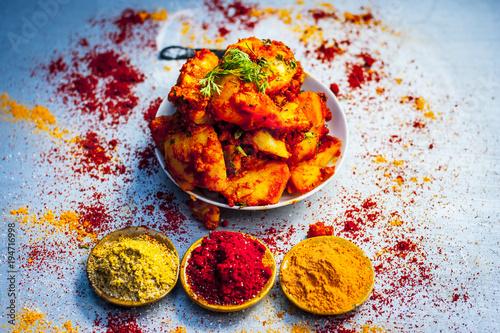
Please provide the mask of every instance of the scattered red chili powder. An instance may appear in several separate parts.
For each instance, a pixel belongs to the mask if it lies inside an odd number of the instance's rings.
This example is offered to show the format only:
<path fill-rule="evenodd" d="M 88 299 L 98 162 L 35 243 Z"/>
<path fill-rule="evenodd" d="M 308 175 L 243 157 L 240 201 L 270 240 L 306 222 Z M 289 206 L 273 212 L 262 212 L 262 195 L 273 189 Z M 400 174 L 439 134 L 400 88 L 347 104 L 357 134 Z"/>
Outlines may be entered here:
<path fill-rule="evenodd" d="M 187 227 L 185 222 L 187 219 L 185 215 L 181 212 L 177 203 L 176 202 L 177 198 L 175 196 L 173 192 L 166 192 L 160 191 L 155 194 L 155 196 L 158 203 L 158 207 L 162 214 L 163 219 L 160 224 L 156 224 L 151 228 L 156 228 L 163 232 L 171 232 L 177 234 L 182 234 L 186 232 Z"/>
<path fill-rule="evenodd" d="M 415 250 L 415 244 L 412 243 L 412 242 L 405 240 L 401 240 L 403 241 L 400 241 L 395 245 L 394 250 L 400 254 L 404 254 L 408 252 L 408 251 L 412 251 Z"/>
<path fill-rule="evenodd" d="M 352 66 L 352 67 L 348 77 L 348 81 L 351 88 L 359 88 L 365 81 L 365 80 L 363 69 L 361 65 L 356 64 Z"/>
<path fill-rule="evenodd" d="M 230 34 L 230 31 L 224 27 L 220 27 L 218 30 L 221 37 L 223 37 L 227 35 L 229 32 Z"/>
<path fill-rule="evenodd" d="M 53 75 L 59 72 L 65 72 L 68 68 L 67 64 L 65 63 L 63 58 L 61 56 L 56 59 L 51 61 L 51 62 L 49 65 L 49 71 L 50 75 Z"/>
<path fill-rule="evenodd" d="M 85 229 L 87 233 L 95 235 L 99 235 L 106 232 L 110 232 L 113 226 L 112 222 L 114 221 L 113 217 L 110 214 L 106 205 L 102 203 L 102 194 L 98 192 L 94 192 L 91 198 L 80 203 L 78 207 L 77 212 L 79 216 L 79 220 L 81 224 Z"/>
<path fill-rule="evenodd" d="M 57 93 L 63 96 L 63 100 L 66 104 L 70 101 L 81 111 L 92 114 L 97 112 L 100 120 L 110 119 L 112 125 L 117 125 L 121 119 L 127 120 L 133 109 L 138 103 L 138 99 L 132 89 L 137 84 L 144 81 L 145 77 L 138 69 L 131 65 L 129 60 L 112 50 L 100 52 L 92 50 L 81 57 L 74 57 L 70 72 L 63 76 L 57 88 Z M 49 75 L 53 77 L 60 72 L 61 66 L 54 65 Z M 82 65 L 89 70 L 90 74 L 84 75 Z"/>
<path fill-rule="evenodd" d="M 337 19 L 338 17 L 336 13 L 334 12 L 330 12 L 328 13 L 323 10 L 319 9 L 313 9 L 309 11 L 312 15 L 316 22 L 317 24 L 320 19 L 329 18 Z"/>
<path fill-rule="evenodd" d="M 362 53 L 357 56 L 362 57 L 365 62 L 365 66 L 370 67 L 371 67 L 376 60 L 374 59 L 373 58 L 370 54 L 366 53 Z"/>
<path fill-rule="evenodd" d="M 233 24 L 237 24 L 242 27 L 248 30 L 253 29 L 258 22 L 259 18 L 255 16 L 251 15 L 257 7 L 254 5 L 249 5 L 243 4 L 243 2 L 239 0 L 234 0 L 236 1 L 226 3 L 221 0 L 205 0 L 204 4 L 210 13 L 219 13 L 224 16 L 224 20 L 216 23 L 219 29 L 219 33 L 223 36 L 228 22 Z"/>
<path fill-rule="evenodd" d="M 154 150 L 149 146 L 147 146 L 142 149 L 135 152 L 135 156 L 139 159 L 139 164 L 138 166 L 139 170 L 145 171 L 149 174 L 152 174 L 154 169 L 156 168 L 152 167 L 157 165 L 157 161 L 156 156 Z"/>
<path fill-rule="evenodd" d="M 129 8 L 124 10 L 120 16 L 113 23 L 118 27 L 119 31 L 118 33 L 112 33 L 111 36 L 112 40 L 117 44 L 121 43 L 128 38 L 129 38 L 132 33 L 132 29 L 134 26 L 141 25 L 145 22 L 144 18 L 139 14 L 140 12 Z"/>
<path fill-rule="evenodd" d="M 329 44 L 328 41 L 323 41 L 321 45 L 315 50 L 316 55 L 318 60 L 320 60 L 324 63 L 333 61 L 333 60 L 336 55 L 340 55 L 344 53 L 346 51 L 342 49 L 339 46 L 338 42 L 334 39 L 333 44 L 334 45 L 328 46 L 325 45 Z"/>
<path fill-rule="evenodd" d="M 314 224 L 309 225 L 309 228 L 307 233 L 307 237 L 311 238 L 312 237 L 329 235 L 333 235 L 333 226 L 327 226 L 322 222 L 317 222 Z"/>
<path fill-rule="evenodd" d="M 106 319 L 106 323 L 104 327 L 106 329 L 106 333 L 141 333 L 143 332 L 142 328 L 138 325 L 137 319 L 138 315 L 132 312 L 126 311 L 121 311 L 119 312 L 109 312 Z M 94 326 L 102 327 L 101 321 L 102 319 L 98 316 L 94 321 Z"/>
<path fill-rule="evenodd" d="M 358 24 L 365 24 L 376 23 L 378 22 L 374 21 L 374 17 L 372 13 L 368 12 L 363 14 L 353 14 L 346 12 L 344 15 L 345 22 L 349 23 Z"/>
<path fill-rule="evenodd" d="M 89 131 L 84 135 L 77 138 L 78 148 L 72 149 L 72 154 L 77 157 L 78 162 L 73 167 L 73 169 L 76 173 L 89 174 L 93 177 L 102 179 L 101 175 L 120 175 L 126 173 L 127 171 L 126 167 L 122 164 L 115 163 L 110 152 L 114 150 L 118 143 L 115 139 L 108 141 L 96 134 L 95 132 Z"/>
<path fill-rule="evenodd" d="M 144 112 L 144 119 L 148 124 L 155 118 L 159 108 L 163 100 L 160 96 L 150 102 L 149 106 Z"/>
<path fill-rule="evenodd" d="M 270 267 L 264 265 L 262 261 L 265 256 L 266 249 L 260 242 L 242 233 L 222 231 L 214 231 L 202 240 L 201 245 L 194 249 L 187 264 L 186 270 L 188 282 L 195 293 L 211 304 L 228 305 L 237 305 L 253 298 L 259 293 L 272 275 Z"/>
<path fill-rule="evenodd" d="M 348 76 L 348 80 L 350 87 L 354 89 L 360 87 L 363 83 L 374 80 L 378 82 L 380 79 L 378 73 L 371 69 L 371 67 L 376 60 L 371 56 L 367 53 L 362 53 L 356 56 L 363 58 L 364 62 L 364 65 L 355 64 L 351 65 L 350 72 Z"/>

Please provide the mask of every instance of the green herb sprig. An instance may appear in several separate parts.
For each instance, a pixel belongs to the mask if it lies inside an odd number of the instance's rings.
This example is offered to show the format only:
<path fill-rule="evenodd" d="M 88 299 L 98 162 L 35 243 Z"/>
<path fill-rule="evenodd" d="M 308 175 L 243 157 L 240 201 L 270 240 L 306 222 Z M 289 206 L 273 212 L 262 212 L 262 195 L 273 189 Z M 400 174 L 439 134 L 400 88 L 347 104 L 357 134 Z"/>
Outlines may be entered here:
<path fill-rule="evenodd" d="M 207 97 L 212 95 L 215 92 L 220 93 L 221 86 L 215 82 L 220 76 L 231 74 L 236 76 L 243 81 L 246 82 L 254 83 L 259 92 L 265 93 L 265 91 L 269 85 L 268 80 L 268 74 L 273 71 L 269 68 L 269 62 L 264 58 L 259 58 L 257 62 L 252 61 L 247 53 L 244 52 L 239 49 L 229 49 L 224 55 L 218 65 L 207 74 L 204 78 L 200 80 L 201 89 L 200 90 L 203 95 Z"/>

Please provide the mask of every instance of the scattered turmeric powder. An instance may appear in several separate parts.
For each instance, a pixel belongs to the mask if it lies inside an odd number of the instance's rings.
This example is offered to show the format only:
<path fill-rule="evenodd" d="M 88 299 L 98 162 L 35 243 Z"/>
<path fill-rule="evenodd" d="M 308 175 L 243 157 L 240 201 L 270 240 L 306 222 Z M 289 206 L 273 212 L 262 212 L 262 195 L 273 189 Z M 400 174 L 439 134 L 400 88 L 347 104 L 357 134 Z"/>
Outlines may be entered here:
<path fill-rule="evenodd" d="M 371 293 L 374 279 L 373 268 L 370 261 L 359 248 L 350 242 L 341 238 L 330 236 L 321 236 L 304 240 L 293 248 L 284 258 L 280 272 L 280 282 L 283 290 L 290 300 L 299 307 L 307 311 L 318 314 L 340 314 L 350 311 L 362 303 Z"/>
<path fill-rule="evenodd" d="M 165 21 L 167 17 L 167 11 L 164 9 L 162 9 L 151 13 L 149 13 L 145 11 L 139 12 L 139 15 L 143 21 L 149 18 L 150 18 L 154 21 Z"/>
<path fill-rule="evenodd" d="M 26 120 L 34 123 L 36 127 L 36 131 L 42 130 L 57 138 L 63 138 L 61 137 L 69 131 L 65 130 L 60 130 L 56 125 L 56 120 L 54 115 L 52 115 L 48 109 L 42 106 L 36 106 L 31 109 L 13 100 L 6 94 L 2 94 L 0 97 L 0 110 L 3 115 L 3 120 L 8 121 L 13 121 Z M 8 114 L 12 117 L 7 117 Z"/>
<path fill-rule="evenodd" d="M 42 312 L 25 307 L 23 307 L 20 313 L 16 317 L 15 322 L 16 324 L 8 331 L 11 333 L 38 333 L 42 332 L 49 333 L 78 333 L 78 327 L 73 327 L 71 321 L 66 321 L 61 328 L 52 324 L 51 322 L 44 319 L 44 315 Z"/>
<path fill-rule="evenodd" d="M 31 214 L 26 207 L 21 207 L 16 210 L 11 210 L 11 215 L 15 216 L 16 220 L 20 223 L 30 223 L 33 225 L 38 225 L 53 226 L 56 232 L 71 232 L 76 236 L 76 240 L 80 242 L 87 238 L 94 240 L 97 240 L 97 234 L 86 231 L 89 222 L 85 221 L 80 221 L 80 216 L 76 213 L 72 211 L 63 211 L 57 216 L 50 209 L 43 213 L 40 217 L 36 214 Z"/>

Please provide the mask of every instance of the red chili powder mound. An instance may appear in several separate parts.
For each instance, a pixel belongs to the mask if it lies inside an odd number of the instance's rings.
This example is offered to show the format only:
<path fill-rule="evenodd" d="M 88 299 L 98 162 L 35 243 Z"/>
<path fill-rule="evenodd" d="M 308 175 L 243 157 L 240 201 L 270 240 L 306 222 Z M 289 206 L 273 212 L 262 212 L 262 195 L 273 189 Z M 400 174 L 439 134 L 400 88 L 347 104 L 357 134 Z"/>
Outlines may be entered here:
<path fill-rule="evenodd" d="M 211 304 L 230 305 L 241 304 L 257 295 L 262 289 L 272 275 L 271 269 L 262 263 L 266 249 L 260 242 L 243 234 L 223 231 L 215 231 L 203 239 L 202 243 L 193 251 L 186 268 L 188 282 L 195 293 Z"/>

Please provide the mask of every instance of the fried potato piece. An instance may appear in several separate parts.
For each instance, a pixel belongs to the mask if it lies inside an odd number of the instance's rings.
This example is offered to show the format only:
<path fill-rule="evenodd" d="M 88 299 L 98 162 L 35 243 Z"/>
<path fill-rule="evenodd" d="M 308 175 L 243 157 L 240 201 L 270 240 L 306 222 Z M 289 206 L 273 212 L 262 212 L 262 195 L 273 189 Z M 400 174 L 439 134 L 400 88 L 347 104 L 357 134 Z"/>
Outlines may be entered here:
<path fill-rule="evenodd" d="M 292 146 L 292 156 L 288 164 L 293 164 L 302 161 L 311 157 L 315 154 L 318 144 L 321 138 L 329 132 L 325 125 L 325 119 L 331 119 L 331 113 L 326 104 L 326 96 L 323 94 L 321 95 L 315 92 L 309 91 L 304 91 L 298 97 L 297 102 L 309 121 L 311 121 L 312 125 L 311 129 L 307 132 L 306 132 L 302 141 Z"/>
<path fill-rule="evenodd" d="M 206 188 L 212 191 L 221 191 L 225 189 L 227 185 L 227 180 L 226 169 L 224 161 L 222 147 L 212 126 L 206 125 L 200 125 L 194 127 L 191 132 L 187 133 L 180 129 L 174 133 L 167 136 L 164 143 L 166 167 L 169 173 L 183 190 L 191 190 L 196 187 Z"/>
<path fill-rule="evenodd" d="M 273 204 L 277 203 L 286 187 L 287 182 L 290 176 L 289 168 L 285 162 L 277 161 L 272 161 L 266 162 L 262 161 L 259 165 L 253 166 L 251 170 L 243 170 L 237 175 L 228 179 L 228 185 L 227 189 L 221 192 L 228 201 L 228 206 L 241 205 L 252 206 Z"/>
<path fill-rule="evenodd" d="M 287 160 L 291 155 L 291 154 L 287 149 L 285 142 L 281 140 L 275 139 L 269 131 L 265 129 L 260 129 L 255 131 L 249 132 L 244 136 L 243 143 L 252 145 L 257 152 L 261 152 L 277 157 Z"/>
<path fill-rule="evenodd" d="M 335 163 L 331 167 L 326 164 L 332 161 L 336 161 L 340 156 L 341 141 L 336 138 L 325 136 L 322 140 L 316 155 L 309 159 L 290 166 L 290 178 L 287 186 L 287 190 L 290 194 L 296 191 L 302 194 L 307 193 L 315 188 L 334 174 L 335 170 Z"/>
<path fill-rule="evenodd" d="M 148 125 L 152 135 L 154 141 L 157 148 L 161 151 L 162 155 L 166 154 L 164 146 L 167 136 L 176 132 L 182 125 L 182 121 L 181 117 L 179 113 L 175 113 L 174 115 L 168 116 L 160 116 L 153 119 Z"/>
<path fill-rule="evenodd" d="M 311 124 L 302 111 L 297 106 L 299 105 L 288 103 L 282 108 L 278 107 L 268 95 L 258 92 L 254 84 L 242 82 L 239 78 L 233 75 L 226 75 L 220 80 L 221 88 L 221 92 L 213 97 L 210 103 L 210 111 L 217 120 L 222 120 L 239 126 L 244 130 L 250 130 L 262 128 L 266 128 L 284 133 L 288 133 L 294 131 L 306 131 L 311 128 Z"/>
<path fill-rule="evenodd" d="M 207 229 L 214 230 L 217 228 L 219 222 L 220 216 L 220 209 L 216 206 L 205 202 L 200 200 L 188 199 L 186 203 L 192 215 L 198 220 L 202 222 Z"/>
<path fill-rule="evenodd" d="M 237 149 L 235 145 L 227 145 L 223 147 L 224 157 L 227 173 L 228 177 L 230 177 L 236 175 L 241 170 L 242 166 L 242 162 L 243 154 Z"/>
<path fill-rule="evenodd" d="M 267 70 L 268 74 L 268 82 L 269 86 L 266 90 L 266 94 L 272 95 L 277 93 L 281 90 L 286 89 L 290 84 L 297 71 L 298 66 L 293 53 L 288 46 L 283 43 L 278 41 L 264 40 L 253 37 L 241 39 L 236 43 L 231 45 L 226 49 L 231 49 L 236 48 L 248 54 L 251 59 L 255 62 L 263 58 L 267 61 L 269 69 Z"/>
<path fill-rule="evenodd" d="M 188 60 L 182 67 L 176 85 L 173 86 L 168 96 L 168 100 L 173 103 L 182 115 L 196 124 L 206 124 L 210 123 L 210 115 L 206 112 L 206 108 L 211 97 L 201 94 L 199 81 L 205 77 L 207 73 L 217 66 L 219 59 L 214 53 L 206 49 L 196 52 L 194 57 Z"/>

